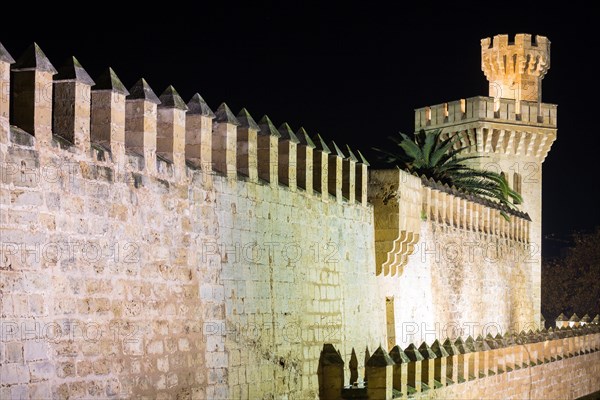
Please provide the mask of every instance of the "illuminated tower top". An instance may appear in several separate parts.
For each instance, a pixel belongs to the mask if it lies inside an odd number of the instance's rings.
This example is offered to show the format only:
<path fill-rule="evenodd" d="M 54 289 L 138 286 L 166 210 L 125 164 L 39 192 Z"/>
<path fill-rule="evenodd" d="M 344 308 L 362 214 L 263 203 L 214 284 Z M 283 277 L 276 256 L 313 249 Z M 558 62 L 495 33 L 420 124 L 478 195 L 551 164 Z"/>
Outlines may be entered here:
<path fill-rule="evenodd" d="M 482 69 L 489 82 L 489 96 L 497 99 L 501 98 L 514 99 L 518 101 L 524 100 L 541 102 L 541 81 L 550 67 L 550 42 L 546 37 L 537 35 L 533 41 L 531 34 L 516 34 L 514 42 L 509 42 L 509 35 L 497 35 L 492 38 L 485 38 L 481 40 L 482 52 Z"/>

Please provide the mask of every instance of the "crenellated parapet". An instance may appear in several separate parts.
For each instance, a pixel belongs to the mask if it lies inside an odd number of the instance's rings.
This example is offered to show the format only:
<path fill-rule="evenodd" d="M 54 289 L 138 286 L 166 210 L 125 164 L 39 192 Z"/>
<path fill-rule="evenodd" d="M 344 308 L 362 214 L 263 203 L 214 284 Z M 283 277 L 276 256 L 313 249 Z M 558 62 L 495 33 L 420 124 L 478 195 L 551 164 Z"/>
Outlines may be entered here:
<path fill-rule="evenodd" d="M 392 275 L 401 274 L 419 239 L 422 224 L 428 222 L 449 229 L 479 233 L 522 243 L 529 243 L 530 218 L 526 213 L 509 209 L 491 201 L 462 192 L 456 189 L 425 178 L 416 176 L 399 169 L 392 170 L 374 170 L 370 172 L 369 193 L 369 201 L 373 204 L 375 221 L 375 239 L 377 274 Z M 505 213 L 511 217 L 507 221 L 501 213 Z"/>
<path fill-rule="evenodd" d="M 159 97 L 143 77 L 128 89 L 110 67 L 93 80 L 75 57 L 71 57 L 57 70 L 35 42 L 16 61 L 0 43 L 0 119 L 2 143 L 15 143 L 69 149 L 70 154 L 115 166 L 115 174 L 124 179 L 129 174 L 138 174 L 182 184 L 197 170 L 206 175 L 204 182 L 211 182 L 210 174 L 222 175 L 233 181 L 240 179 L 294 191 L 300 190 L 307 196 L 319 198 L 323 201 L 366 205 L 367 175 L 368 164 L 364 158 L 357 158 L 350 150 L 346 153 L 333 143 L 333 153 L 320 135 L 316 143 L 302 127 L 296 132 L 285 122 L 278 129 L 266 115 L 257 123 L 245 108 L 235 114 L 224 102 L 213 112 L 204 99 L 197 93 L 186 103 L 173 86 L 168 86 Z"/>
<path fill-rule="evenodd" d="M 530 218 L 526 213 L 509 209 L 484 198 L 466 194 L 454 188 L 422 177 L 421 181 L 423 186 L 422 193 L 422 209 L 421 218 L 448 227 L 483 233 L 513 240 L 523 243 L 529 242 L 529 226 Z M 510 216 L 508 220 L 501 215 L 502 211 Z"/>
<path fill-rule="evenodd" d="M 520 111 L 517 112 L 516 101 L 511 99 L 501 99 L 496 102 L 494 98 L 478 96 L 456 101 L 415 109 L 415 131 L 422 130 L 441 129 L 446 135 L 453 134 L 460 134 L 460 146 L 468 147 L 467 151 L 475 151 L 479 152 L 531 157 L 543 162 L 556 138 L 557 116 L 557 105 L 550 104 L 522 101 Z"/>
<path fill-rule="evenodd" d="M 490 96 L 498 98 L 509 98 L 518 100 L 541 101 L 541 82 L 550 67 L 550 41 L 546 37 L 538 35 L 534 37 L 529 34 L 516 34 L 513 42 L 509 41 L 509 36 L 505 34 L 481 39 L 482 55 L 482 69 L 490 83 Z"/>
<path fill-rule="evenodd" d="M 461 394 L 474 395 L 473 385 L 489 390 L 498 390 L 493 393 L 494 398 L 503 398 L 523 390 L 522 376 L 529 382 L 533 376 L 537 377 L 525 391 L 533 391 L 560 398 L 562 387 L 543 380 L 557 370 L 572 370 L 572 364 L 584 363 L 580 376 L 587 388 L 591 383 L 597 384 L 597 373 L 600 369 L 600 325 L 591 323 L 584 326 L 511 333 L 464 338 L 460 337 L 434 341 L 430 344 L 424 342 L 418 346 L 411 343 L 404 349 L 396 345 L 388 352 L 380 346 L 365 362 L 368 378 L 363 381 L 355 375 L 344 374 L 345 362 L 332 344 L 325 344 L 321 354 L 319 380 L 321 399 L 388 399 L 397 398 L 461 398 Z M 350 381 L 345 381 L 343 376 L 350 376 Z M 495 384 L 499 385 L 498 389 L 493 388 Z"/>

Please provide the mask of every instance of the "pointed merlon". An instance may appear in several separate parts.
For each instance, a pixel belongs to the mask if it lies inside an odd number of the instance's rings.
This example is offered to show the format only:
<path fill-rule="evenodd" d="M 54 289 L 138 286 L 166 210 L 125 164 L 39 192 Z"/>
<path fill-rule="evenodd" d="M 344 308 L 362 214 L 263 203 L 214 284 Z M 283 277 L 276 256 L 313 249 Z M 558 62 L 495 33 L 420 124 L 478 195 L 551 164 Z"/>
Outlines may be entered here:
<path fill-rule="evenodd" d="M 361 150 L 357 150 L 359 157 L 359 162 L 367 166 L 370 166 L 369 162 L 368 162 L 360 151 Z"/>
<path fill-rule="evenodd" d="M 436 358 L 436 354 L 426 342 L 423 342 L 419 348 L 419 352 L 420 352 L 424 359 L 434 359 Z"/>
<path fill-rule="evenodd" d="M 35 70 L 47 72 L 54 74 L 58 73 L 52 64 L 38 45 L 34 42 L 31 46 L 30 45 L 12 67 L 12 70 L 18 71 L 31 70 Z"/>
<path fill-rule="evenodd" d="M 300 142 L 297 137 L 292 130 L 287 122 L 285 122 L 279 127 L 278 131 L 280 132 L 282 140 L 287 140 L 293 143 L 298 143 Z"/>
<path fill-rule="evenodd" d="M 366 366 L 373 367 L 385 367 L 390 365 L 394 365 L 394 361 L 391 358 L 386 351 L 383 350 L 380 345 L 366 363 Z"/>
<path fill-rule="evenodd" d="M 448 354 L 449 355 L 451 356 L 460 354 L 460 351 L 455 345 L 448 337 L 444 342 L 443 344 L 444 348 Z"/>
<path fill-rule="evenodd" d="M 348 158 L 351 161 L 358 162 L 358 160 L 354 153 L 353 153 L 351 149 L 347 144 L 346 146 L 348 154 L 347 160 Z"/>
<path fill-rule="evenodd" d="M 476 350 L 475 347 L 475 341 L 470 334 L 466 340 L 465 339 L 464 345 L 465 343 L 465 347 L 469 352 L 473 352 Z"/>
<path fill-rule="evenodd" d="M 593 320 L 592 319 L 592 323 L 599 324 L 600 324 L 600 314 L 597 314 Z"/>
<path fill-rule="evenodd" d="M 136 100 L 140 99 L 148 101 L 157 105 L 161 103 L 159 99 L 144 78 L 142 78 L 134 84 L 129 90 L 130 94 L 125 98 L 128 100 Z"/>
<path fill-rule="evenodd" d="M 199 115 L 215 119 L 216 116 L 205 101 L 200 95 L 201 94 L 196 93 L 190 100 L 187 104 L 188 110 L 188 114 Z"/>
<path fill-rule="evenodd" d="M 591 320 L 590 316 L 587 313 L 581 318 L 581 322 L 589 323 Z"/>
<path fill-rule="evenodd" d="M 260 134 L 266 136 L 271 136 L 279 138 L 281 135 L 267 115 L 265 115 L 260 119 L 259 123 L 260 129 Z"/>
<path fill-rule="evenodd" d="M 171 84 L 165 90 L 160 96 L 159 99 L 161 103 L 159 106 L 161 108 L 173 108 L 186 111 L 189 109 L 179 94 Z"/>
<path fill-rule="evenodd" d="M 398 345 L 395 345 L 390 352 L 390 356 L 395 363 L 398 364 L 405 364 L 410 362 L 410 359 Z"/>
<path fill-rule="evenodd" d="M 68 58 L 66 62 L 58 69 L 58 73 L 52 78 L 56 81 L 74 81 L 82 83 L 91 86 L 95 85 L 95 83 L 79 62 L 74 56 Z"/>
<path fill-rule="evenodd" d="M 476 339 L 474 343 L 475 349 L 478 351 L 489 351 L 491 348 L 489 344 L 480 334 Z"/>
<path fill-rule="evenodd" d="M 431 344 L 431 349 L 435 354 L 437 358 L 447 357 L 450 355 L 449 354 L 441 343 L 437 339 Z"/>
<path fill-rule="evenodd" d="M 96 84 L 92 88 L 93 91 L 100 90 L 109 90 L 126 96 L 130 94 L 115 72 L 112 68 L 107 68 L 96 80 Z"/>
<path fill-rule="evenodd" d="M 344 362 L 340 355 L 336 350 L 332 344 L 327 343 L 323 345 L 323 349 L 322 349 L 319 361 L 320 365 L 344 365 Z"/>
<path fill-rule="evenodd" d="M 575 312 L 569 320 L 571 322 L 579 322 L 580 320 L 576 313 Z"/>
<path fill-rule="evenodd" d="M 296 133 L 297 138 L 299 139 L 299 143 L 314 149 L 316 147 L 314 143 L 306 131 L 303 127 L 300 127 Z"/>
<path fill-rule="evenodd" d="M 461 354 L 465 354 L 469 352 L 467 348 L 466 349 L 465 344 L 461 337 L 459 337 L 455 340 L 454 344 L 455 346 Z"/>
<path fill-rule="evenodd" d="M 215 121 L 220 123 L 224 123 L 231 124 L 237 126 L 241 125 L 229 107 L 223 102 L 217 109 L 215 112 Z"/>
<path fill-rule="evenodd" d="M 13 58 L 3 45 L 0 42 L 0 61 L 3 62 L 11 64 L 15 63 L 15 61 Z"/>
<path fill-rule="evenodd" d="M 411 343 L 404 351 L 404 352 L 408 357 L 411 361 L 415 362 L 416 361 L 420 361 L 424 360 L 424 358 L 414 344 Z"/>
<path fill-rule="evenodd" d="M 320 134 L 316 134 L 313 138 L 313 140 L 316 146 L 316 148 L 324 153 L 329 154 L 331 153 L 331 151 L 325 142 L 322 138 Z"/>
<path fill-rule="evenodd" d="M 330 143 L 329 148 L 332 149 L 333 149 L 333 154 L 343 159 L 347 157 L 345 155 L 333 140 L 331 140 Z"/>
<path fill-rule="evenodd" d="M 506 347 L 506 341 L 504 337 L 499 333 L 494 337 L 494 339 L 499 346 L 500 347 Z"/>
<path fill-rule="evenodd" d="M 493 350 L 499 348 L 498 343 L 494 337 L 488 333 L 488 334 L 484 339 L 483 337 L 483 341 L 487 346 L 487 347 Z"/>
<path fill-rule="evenodd" d="M 237 116 L 238 121 L 240 122 L 240 126 L 246 128 L 254 130 L 257 132 L 260 132 L 260 128 L 246 108 L 242 108 L 239 112 Z"/>

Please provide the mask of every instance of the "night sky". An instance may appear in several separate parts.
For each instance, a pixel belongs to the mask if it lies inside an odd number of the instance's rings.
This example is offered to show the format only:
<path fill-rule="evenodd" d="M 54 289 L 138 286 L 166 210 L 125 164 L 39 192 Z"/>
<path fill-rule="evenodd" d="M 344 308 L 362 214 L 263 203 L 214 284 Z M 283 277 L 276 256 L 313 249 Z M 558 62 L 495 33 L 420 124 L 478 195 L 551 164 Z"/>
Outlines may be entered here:
<path fill-rule="evenodd" d="M 250 2 L 241 7 L 214 1 L 212 6 L 199 1 L 194 8 L 176 3 L 163 3 L 158 13 L 125 15 L 115 8 L 98 4 L 97 11 L 76 17 L 68 16 L 72 10 L 61 13 L 58 6 L 43 11 L 36 6 L 37 19 L 46 17 L 47 23 L 35 23 L 26 17 L 32 8 L 21 10 L 18 19 L 4 13 L 0 27 L 0 40 L 15 59 L 34 40 L 58 68 L 68 56 L 75 55 L 94 79 L 108 65 L 113 68 L 128 88 L 143 76 L 158 95 L 171 83 L 186 101 L 198 91 L 214 110 L 224 101 L 236 112 L 245 106 L 257 121 L 265 113 L 278 125 L 287 121 L 295 131 L 303 125 L 310 134 L 320 133 L 326 138 L 362 150 L 372 164 L 377 164 L 371 146 L 387 146 L 387 136 L 413 131 L 413 110 L 420 107 L 480 95 L 487 95 L 487 82 L 480 68 L 480 38 L 499 34 L 531 33 L 547 36 L 551 41 L 551 67 L 543 82 L 543 102 L 558 104 L 558 138 L 544 164 L 543 234 L 564 236 L 573 230 L 588 230 L 600 224 L 597 194 L 600 134 L 597 130 L 599 82 L 588 53 L 598 50 L 597 18 L 588 10 L 553 9 L 538 3 L 530 8 L 523 2 L 493 2 L 494 9 L 460 6 L 458 2 L 447 2 L 448 7 L 404 6 L 399 2 L 391 9 L 388 4 L 369 2 L 338 7 L 289 1 L 260 5 Z M 564 244 L 556 240 L 545 240 L 545 254 Z"/>

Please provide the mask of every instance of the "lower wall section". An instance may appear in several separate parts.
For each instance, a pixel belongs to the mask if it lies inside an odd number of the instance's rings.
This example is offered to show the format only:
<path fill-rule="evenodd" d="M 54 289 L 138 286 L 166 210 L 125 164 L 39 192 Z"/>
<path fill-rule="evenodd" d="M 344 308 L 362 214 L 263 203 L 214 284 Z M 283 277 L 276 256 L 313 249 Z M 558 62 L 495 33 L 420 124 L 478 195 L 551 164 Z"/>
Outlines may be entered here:
<path fill-rule="evenodd" d="M 600 352 L 594 352 L 545 364 L 501 374 L 446 387 L 416 396 L 415 399 L 454 399 L 458 400 L 483 399 L 559 399 L 566 400 L 575 399 L 600 390 Z"/>
<path fill-rule="evenodd" d="M 353 399 L 389 400 L 393 398 L 430 399 L 576 399 L 600 390 L 600 327 L 597 323 L 579 327 L 543 330 L 527 333 L 472 338 L 440 341 L 436 340 L 430 345 L 424 342 L 418 348 L 412 343 L 403 350 L 395 345 L 388 354 L 381 346 L 365 362 L 365 379 L 351 373 L 351 381 L 344 380 L 345 361 L 331 344 L 324 345 L 320 358 L 319 383 L 321 400 Z M 355 369 L 350 361 L 349 368 Z"/>
<path fill-rule="evenodd" d="M 393 343 L 406 346 L 410 343 L 419 343 L 433 340 L 437 337 L 469 336 L 505 334 L 510 331 L 535 330 L 540 326 L 534 321 L 531 272 L 532 258 L 527 244 L 494 235 L 458 229 L 430 221 L 424 221 L 419 232 L 419 238 L 401 276 L 379 276 L 381 290 L 394 304 L 393 320 L 387 322 L 395 327 Z"/>
<path fill-rule="evenodd" d="M 349 358 L 354 347 L 360 360 L 370 348 L 385 340 L 384 301 L 375 302 L 379 295 L 374 263 L 373 207 L 323 198 L 310 193 L 241 178 L 236 180 L 191 169 L 181 182 L 162 175 L 147 175 L 133 162 L 124 169 L 112 163 L 106 154 L 95 153 L 94 159 L 54 146 L 41 151 L 29 145 L 0 145 L 0 398 L 71 399 L 81 398 L 198 399 L 275 398 L 308 399 L 317 397 L 317 370 L 320 350 L 324 342 L 333 342 Z"/>

